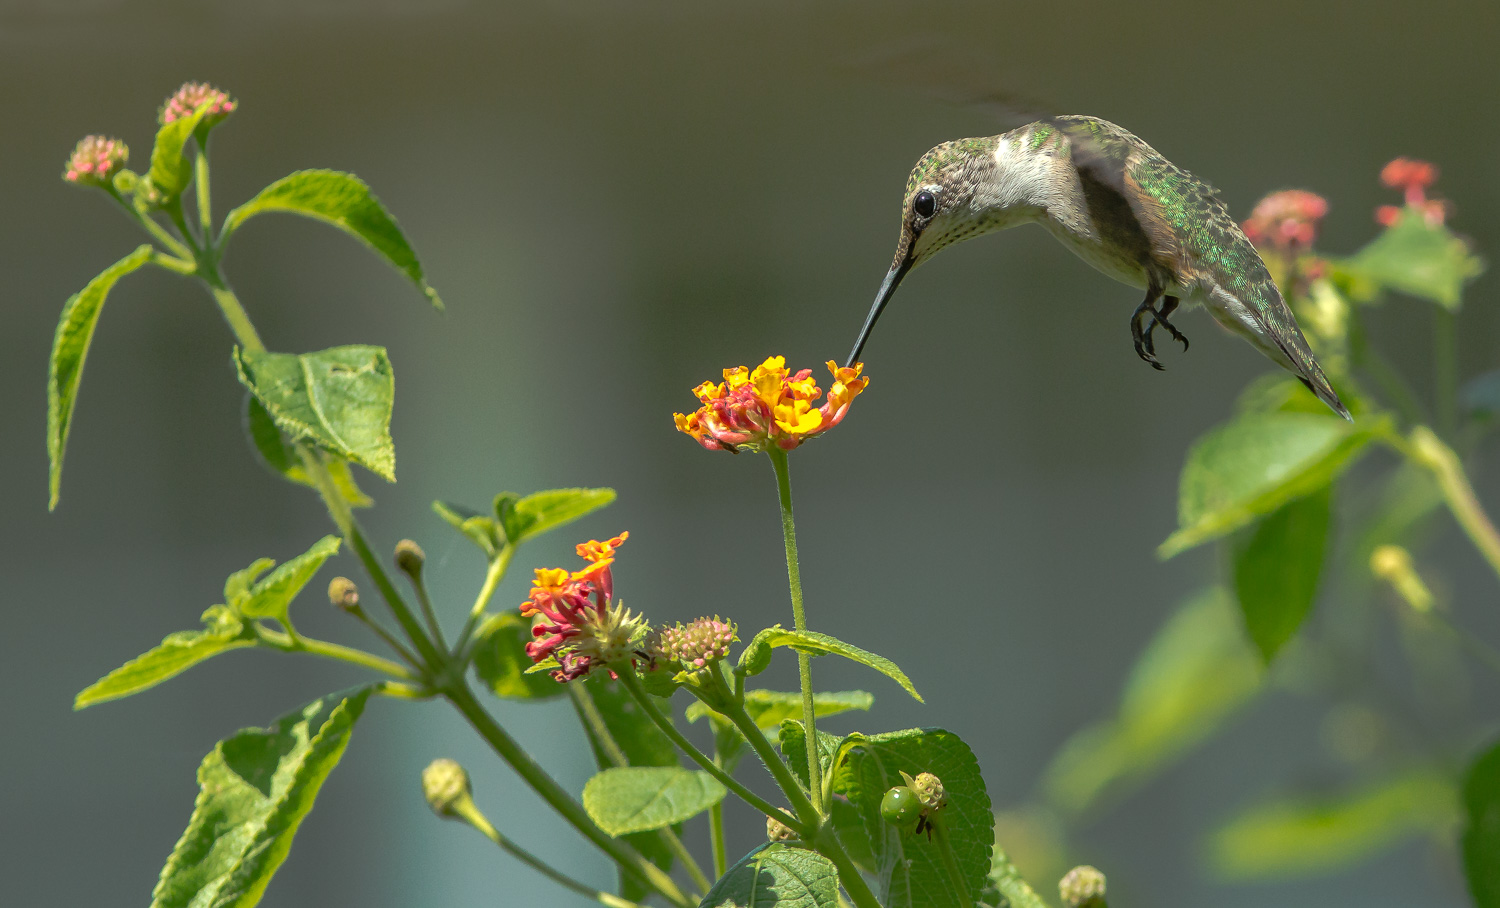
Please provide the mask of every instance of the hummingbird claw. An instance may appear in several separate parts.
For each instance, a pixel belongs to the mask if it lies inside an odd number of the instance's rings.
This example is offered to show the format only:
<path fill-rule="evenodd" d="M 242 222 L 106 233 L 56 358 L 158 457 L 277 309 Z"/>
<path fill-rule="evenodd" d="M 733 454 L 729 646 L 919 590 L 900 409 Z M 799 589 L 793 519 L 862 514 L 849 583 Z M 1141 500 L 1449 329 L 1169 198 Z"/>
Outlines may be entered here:
<path fill-rule="evenodd" d="M 1159 324 L 1168 331 L 1173 339 L 1181 343 L 1185 353 L 1189 348 L 1189 340 L 1167 319 L 1178 307 L 1180 300 L 1176 297 L 1168 296 L 1164 298 L 1159 311 L 1153 310 L 1153 325 L 1147 327 L 1145 331 L 1148 349 L 1151 349 L 1150 340 L 1151 333 L 1155 325 Z"/>
<path fill-rule="evenodd" d="M 1131 318 L 1131 328 L 1135 349 L 1139 357 L 1158 371 L 1164 371 L 1164 367 L 1154 355 L 1154 345 L 1151 339 L 1151 331 L 1159 317 L 1152 305 L 1159 293 L 1154 286 L 1148 293 L 1146 300 L 1137 307 Z M 1144 323 L 1148 315 L 1153 319 L 1152 324 L 1148 327 Z"/>

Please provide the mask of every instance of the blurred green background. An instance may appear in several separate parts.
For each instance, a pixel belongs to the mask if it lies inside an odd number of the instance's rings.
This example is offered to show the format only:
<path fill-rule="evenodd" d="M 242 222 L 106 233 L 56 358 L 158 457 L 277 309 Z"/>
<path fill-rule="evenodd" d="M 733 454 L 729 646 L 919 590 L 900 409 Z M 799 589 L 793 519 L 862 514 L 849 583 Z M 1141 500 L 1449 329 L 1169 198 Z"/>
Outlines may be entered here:
<path fill-rule="evenodd" d="M 616 572 L 619 594 L 658 621 L 721 612 L 752 628 L 789 619 L 771 470 L 762 459 L 710 456 L 672 430 L 670 412 L 691 407 L 690 387 L 726 366 L 784 352 L 795 367 L 844 356 L 891 256 L 909 165 L 935 142 L 1002 130 L 983 112 L 934 101 L 921 88 L 927 61 L 974 60 L 991 85 L 1120 123 L 1216 185 L 1239 217 L 1266 191 L 1300 185 L 1330 198 L 1323 247 L 1350 251 L 1372 234 L 1380 165 L 1399 153 L 1438 161 L 1459 229 L 1492 257 L 1500 247 L 1494 45 L 1500 10 L 1493 2 L 1410 3 L 540 3 L 525 9 L 461 1 L 0 2 L 1 248 L 8 278 L 0 345 L 0 564 L 6 618 L 0 644 L 5 740 L 0 765 L 0 857 L 8 905 L 143 903 L 193 804 L 195 766 L 217 739 L 358 678 L 342 669 L 254 651 L 224 656 L 143 696 L 72 714 L 73 693 L 215 603 L 223 576 L 263 554 L 284 560 L 326 532 L 317 500 L 260 469 L 242 438 L 228 332 L 201 289 L 150 270 L 127 279 L 106 306 L 81 393 L 58 512 L 46 514 L 43 374 L 62 300 L 141 240 L 106 200 L 57 179 L 72 143 L 91 131 L 119 135 L 145 160 L 158 104 L 185 79 L 212 80 L 242 102 L 214 139 L 215 203 L 220 213 L 293 168 L 331 167 L 358 172 L 394 211 L 450 308 L 444 317 L 357 243 L 310 221 L 263 218 L 240 234 L 225 268 L 272 350 L 309 350 L 352 341 L 388 345 L 397 373 L 398 486 L 362 478 L 380 505 L 365 521 L 382 546 L 411 535 L 426 547 L 441 609 L 457 621 L 481 578 L 478 554 L 427 510 L 434 497 L 482 505 L 498 490 L 613 485 L 619 503 L 524 554 L 498 600 L 521 600 L 529 567 L 569 561 L 573 538 L 631 530 Z M 1157 375 L 1133 354 L 1126 322 L 1138 294 L 1092 271 L 1038 229 L 965 243 L 907 280 L 865 354 L 873 386 L 838 432 L 792 458 L 811 624 L 900 662 L 929 700 L 925 707 L 854 664 L 816 663 L 820 687 L 872 689 L 875 713 L 830 721 L 834 731 L 942 725 L 974 746 L 997 807 L 1028 801 L 1049 758 L 1072 731 L 1111 712 L 1128 667 L 1178 601 L 1221 570 L 1211 549 L 1159 564 L 1152 550 L 1175 526 L 1176 474 L 1189 441 L 1226 416 L 1240 387 L 1268 365 L 1199 312 L 1177 320 L 1194 344 Z M 469 764 L 480 803 L 501 828 L 600 885 L 613 873 L 490 758 L 454 713 L 441 706 L 374 702 L 267 897 L 275 906 L 573 904 L 551 884 L 425 808 L 416 778 L 434 756 Z M 1273 693 L 1202 750 L 1099 816 L 1074 839 L 1075 857 L 1103 867 L 1120 906 L 1463 905 L 1466 899 L 1452 854 L 1416 840 L 1349 871 L 1287 882 L 1229 885 L 1203 870 L 1203 836 L 1255 797 L 1333 775 L 1315 704 Z M 575 792 L 590 774 L 589 756 L 566 703 L 496 706 L 503 720 Z M 1494 584 L 1443 517 L 1450 594 L 1459 621 L 1500 640 Z M 1470 289 L 1460 343 L 1465 375 L 1496 366 L 1500 321 L 1493 272 Z M 1376 339 L 1422 382 L 1428 374 L 1425 311 L 1398 301 L 1374 315 Z M 308 593 L 298 625 L 311 634 L 376 645 Z M 730 812 L 733 855 L 761 840 L 762 823 L 737 807 Z M 1500 500 L 1493 470 L 1477 479 L 1488 502 Z M 1496 720 L 1494 684 L 1474 696 Z M 323 576 L 357 569 L 344 555 Z"/>

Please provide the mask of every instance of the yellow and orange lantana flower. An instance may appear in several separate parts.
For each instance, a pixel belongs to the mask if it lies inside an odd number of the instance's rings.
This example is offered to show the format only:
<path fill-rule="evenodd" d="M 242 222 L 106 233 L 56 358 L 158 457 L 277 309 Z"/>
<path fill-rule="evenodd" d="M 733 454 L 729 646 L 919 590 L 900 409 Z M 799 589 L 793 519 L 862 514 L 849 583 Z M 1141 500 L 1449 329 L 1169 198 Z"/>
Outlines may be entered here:
<path fill-rule="evenodd" d="M 709 450 L 764 451 L 773 445 L 787 451 L 837 425 L 844 418 L 854 398 L 867 387 L 869 379 L 860 377 L 862 364 L 857 363 L 852 367 L 839 367 L 832 360 L 826 364 L 834 380 L 821 406 L 814 405 L 822 393 L 807 368 L 791 375 L 782 356 L 772 356 L 752 370 L 742 366 L 724 370 L 723 383 L 705 382 L 692 390 L 703 405 L 693 414 L 674 414 L 675 426 Z"/>

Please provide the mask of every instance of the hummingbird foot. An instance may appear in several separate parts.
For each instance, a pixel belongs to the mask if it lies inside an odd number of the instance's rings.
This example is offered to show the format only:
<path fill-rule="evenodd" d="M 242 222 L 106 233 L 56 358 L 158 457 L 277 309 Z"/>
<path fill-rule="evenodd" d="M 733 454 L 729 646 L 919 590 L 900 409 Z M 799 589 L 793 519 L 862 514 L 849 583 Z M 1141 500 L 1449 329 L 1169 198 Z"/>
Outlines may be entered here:
<path fill-rule="evenodd" d="M 1148 291 L 1146 298 L 1136 309 L 1131 318 L 1131 329 L 1135 350 L 1140 357 L 1158 371 L 1164 371 L 1164 367 L 1154 355 L 1154 346 L 1151 339 L 1151 329 L 1162 319 L 1152 305 L 1160 295 L 1160 290 L 1153 285 Z M 1152 320 L 1151 328 L 1146 328 L 1143 323 L 1148 315 Z"/>
<path fill-rule="evenodd" d="M 1185 353 L 1189 348 L 1189 340 L 1167 319 L 1179 306 L 1179 298 L 1168 296 L 1163 298 L 1163 302 L 1159 310 L 1152 310 L 1153 320 L 1152 324 L 1145 327 L 1144 333 L 1146 349 L 1154 354 L 1154 347 L 1152 343 L 1151 336 L 1155 326 L 1159 324 L 1168 331 L 1172 338 L 1181 343 Z"/>

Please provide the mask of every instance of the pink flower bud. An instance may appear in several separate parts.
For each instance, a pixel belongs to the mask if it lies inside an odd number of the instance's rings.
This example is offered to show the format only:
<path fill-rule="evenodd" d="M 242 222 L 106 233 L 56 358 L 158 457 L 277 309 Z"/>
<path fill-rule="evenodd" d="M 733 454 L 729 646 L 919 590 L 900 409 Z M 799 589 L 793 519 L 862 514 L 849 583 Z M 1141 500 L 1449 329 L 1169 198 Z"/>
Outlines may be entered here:
<path fill-rule="evenodd" d="M 84 185 L 107 186 L 112 178 L 126 163 L 129 154 L 128 147 L 120 140 L 98 135 L 92 135 L 80 140 L 67 163 L 63 177 L 67 181 Z"/>
<path fill-rule="evenodd" d="M 193 114 L 201 107 L 207 106 L 209 111 L 202 122 L 211 125 L 220 121 L 237 108 L 237 102 L 224 92 L 206 83 L 189 82 L 184 84 L 162 106 L 159 112 L 159 124 L 165 125 Z"/>

